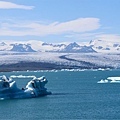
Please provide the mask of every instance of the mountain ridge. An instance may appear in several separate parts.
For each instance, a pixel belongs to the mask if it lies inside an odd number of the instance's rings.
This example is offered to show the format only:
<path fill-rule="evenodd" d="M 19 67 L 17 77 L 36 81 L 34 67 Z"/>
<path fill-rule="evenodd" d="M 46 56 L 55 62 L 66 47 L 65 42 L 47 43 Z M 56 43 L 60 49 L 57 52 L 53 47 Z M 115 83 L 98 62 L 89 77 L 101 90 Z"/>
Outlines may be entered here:
<path fill-rule="evenodd" d="M 102 40 L 91 40 L 91 41 L 86 43 L 86 44 L 74 42 L 70 42 L 66 44 L 67 43 L 48 43 L 40 41 L 34 40 L 32 41 L 28 41 L 18 42 L 20 41 L 16 42 L 17 41 L 11 42 L 1 42 L 0 45 L 0 51 L 6 51 L 23 52 L 62 52 L 66 53 L 64 52 L 73 53 L 92 53 L 96 52 L 101 53 L 114 53 L 112 52 L 117 53 L 115 52 L 119 53 L 120 51 L 120 42 L 110 42 Z"/>

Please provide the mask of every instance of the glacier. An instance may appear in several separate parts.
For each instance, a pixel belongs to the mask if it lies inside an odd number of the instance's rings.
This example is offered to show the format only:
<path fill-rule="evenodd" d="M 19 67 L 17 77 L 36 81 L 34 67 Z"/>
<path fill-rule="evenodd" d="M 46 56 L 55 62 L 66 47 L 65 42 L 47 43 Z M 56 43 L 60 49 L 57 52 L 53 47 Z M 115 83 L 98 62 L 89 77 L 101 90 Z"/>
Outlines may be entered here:
<path fill-rule="evenodd" d="M 26 70 L 32 70 L 53 69 L 97 69 L 101 68 L 106 69 L 104 68 L 119 69 L 120 67 L 120 58 L 119 54 L 113 53 L 75 53 L 62 53 L 44 52 L 37 52 L 31 53 L 33 52 L 27 53 L 9 52 L 0 52 L 0 71 L 13 71 Z"/>

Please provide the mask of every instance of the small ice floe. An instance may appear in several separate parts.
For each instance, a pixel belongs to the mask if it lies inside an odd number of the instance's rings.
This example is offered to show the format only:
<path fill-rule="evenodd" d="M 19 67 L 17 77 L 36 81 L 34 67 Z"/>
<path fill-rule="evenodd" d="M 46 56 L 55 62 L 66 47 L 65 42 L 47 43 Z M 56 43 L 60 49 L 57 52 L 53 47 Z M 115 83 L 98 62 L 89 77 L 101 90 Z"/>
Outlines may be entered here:
<path fill-rule="evenodd" d="M 8 78 L 4 75 L 3 75 L 0 81 L 0 100 L 8 99 L 21 98 L 33 98 L 41 96 L 43 96 L 51 94 L 51 92 L 48 92 L 46 87 L 45 89 L 45 83 L 46 85 L 48 81 L 47 80 L 44 76 L 43 76 L 39 78 L 35 77 L 27 83 L 27 85 L 23 88 L 21 88 L 21 89 L 17 87 L 16 82 L 17 81 L 14 81 L 10 78 Z"/>
<path fill-rule="evenodd" d="M 108 77 L 107 79 L 103 80 L 103 79 L 97 82 L 98 83 L 120 83 L 120 77 Z"/>
<path fill-rule="evenodd" d="M 106 79 L 110 80 L 110 83 L 120 83 L 120 77 L 109 77 Z"/>
<path fill-rule="evenodd" d="M 115 80 L 116 81 L 120 81 L 120 77 L 108 77 L 107 79 L 114 81 Z"/>
<path fill-rule="evenodd" d="M 104 71 L 106 69 L 99 68 L 98 71 Z"/>
<path fill-rule="evenodd" d="M 113 80 L 109 83 L 120 83 L 120 81 L 114 80 Z"/>
<path fill-rule="evenodd" d="M 97 82 L 98 83 L 108 83 L 109 81 L 107 79 L 103 80 L 103 79 Z"/>
<path fill-rule="evenodd" d="M 37 77 L 32 75 L 30 76 L 18 75 L 19 76 L 14 75 L 11 75 L 10 78 L 32 78 Z"/>

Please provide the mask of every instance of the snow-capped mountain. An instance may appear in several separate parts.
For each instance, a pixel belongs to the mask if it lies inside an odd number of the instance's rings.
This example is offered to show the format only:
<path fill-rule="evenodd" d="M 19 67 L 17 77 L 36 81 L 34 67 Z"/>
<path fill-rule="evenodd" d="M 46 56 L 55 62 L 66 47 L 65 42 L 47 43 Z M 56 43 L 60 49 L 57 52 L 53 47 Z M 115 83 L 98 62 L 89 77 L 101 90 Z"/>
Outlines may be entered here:
<path fill-rule="evenodd" d="M 111 42 L 100 40 L 93 40 L 85 44 L 73 42 L 71 43 L 61 43 L 57 44 L 49 43 L 45 43 L 41 41 L 36 41 L 16 42 L 1 42 L 0 45 L 0 51 L 4 51 L 0 53 L 1 58 L 0 61 L 1 67 L 3 71 L 3 69 L 2 65 L 4 64 L 8 64 L 5 69 L 9 70 L 9 64 L 12 68 L 10 69 L 24 70 L 22 69 L 26 66 L 25 70 L 26 69 L 33 69 L 37 66 L 38 70 L 39 68 L 48 69 L 61 69 L 78 68 L 82 69 L 111 68 L 120 68 L 120 43 L 118 42 Z M 30 67 L 32 64 L 31 68 Z"/>
<path fill-rule="evenodd" d="M 92 47 L 95 51 L 103 53 L 103 52 L 106 53 L 112 53 L 110 52 L 115 53 L 118 52 L 116 53 L 120 52 L 120 42 L 115 42 L 111 41 L 110 43 L 110 41 L 100 40 L 92 40 L 91 42 L 90 40 L 89 46 L 93 46 Z"/>
<path fill-rule="evenodd" d="M 47 43 L 40 41 L 34 40 L 30 40 L 32 41 L 19 42 L 13 41 L 15 42 L 9 42 L 11 41 L 7 42 L 8 41 L 2 42 L 0 44 L 0 51 L 7 51 L 24 52 L 36 52 L 34 51 L 39 52 L 37 51 L 42 52 L 56 52 L 73 53 L 91 53 L 95 52 L 102 53 L 111 53 L 115 52 L 120 53 L 120 42 L 110 42 L 103 40 L 105 41 L 101 40 L 93 40 L 85 44 L 73 42 L 69 43 L 57 43 L 59 44 L 51 43 Z"/>
<path fill-rule="evenodd" d="M 44 52 L 54 52 L 59 51 L 65 48 L 67 46 L 64 44 L 59 44 L 45 43 L 41 41 L 37 41 L 33 40 L 32 41 L 22 42 L 9 42 L 11 41 L 7 42 L 1 42 L 0 45 L 0 51 L 8 51 L 23 52 L 33 52 L 37 51 Z"/>
<path fill-rule="evenodd" d="M 32 49 L 30 44 L 19 44 L 15 43 L 17 44 L 12 44 L 10 45 L 14 47 L 9 51 L 23 52 L 34 52 L 36 51 Z"/>
<path fill-rule="evenodd" d="M 13 47 L 9 46 L 11 45 L 4 42 L 1 42 L 0 45 L 0 51 L 8 51 Z"/>
<path fill-rule="evenodd" d="M 60 51 L 63 52 L 73 52 L 71 53 L 76 52 L 74 53 L 78 52 L 82 53 L 80 52 L 84 53 L 95 52 L 97 51 L 93 50 L 91 46 L 81 46 L 76 43 L 76 42 L 72 42 L 74 43 L 71 43 L 65 47 L 65 48 Z"/>

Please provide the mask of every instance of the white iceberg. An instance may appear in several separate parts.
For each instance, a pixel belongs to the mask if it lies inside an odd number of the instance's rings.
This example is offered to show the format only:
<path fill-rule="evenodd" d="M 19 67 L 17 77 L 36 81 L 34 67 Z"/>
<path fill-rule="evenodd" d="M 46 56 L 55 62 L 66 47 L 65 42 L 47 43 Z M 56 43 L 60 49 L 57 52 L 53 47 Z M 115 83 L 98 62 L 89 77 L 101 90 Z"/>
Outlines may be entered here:
<path fill-rule="evenodd" d="M 120 83 L 120 77 L 107 77 L 107 79 L 103 80 L 103 79 L 97 82 L 98 83 Z"/>
<path fill-rule="evenodd" d="M 32 80 L 27 83 L 26 87 L 21 89 L 17 87 L 16 82 L 17 81 L 14 81 L 10 78 L 8 78 L 4 75 L 3 75 L 1 80 L 0 81 L 0 98 L 1 100 L 6 99 L 21 98 L 32 98 L 46 95 L 50 95 L 51 93 L 52 92 L 48 92 L 47 89 L 46 87 L 45 89 L 45 84 L 48 82 L 46 78 L 43 76 L 39 78 L 34 77 Z"/>
<path fill-rule="evenodd" d="M 104 81 L 103 79 L 97 82 L 98 83 L 108 83 L 109 81 L 105 79 Z"/>

